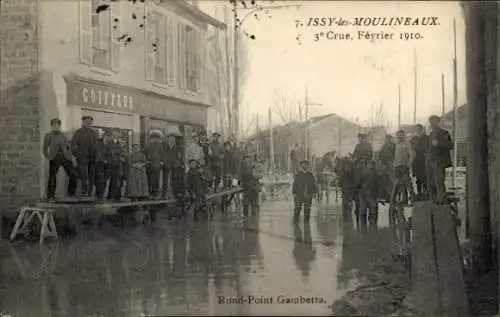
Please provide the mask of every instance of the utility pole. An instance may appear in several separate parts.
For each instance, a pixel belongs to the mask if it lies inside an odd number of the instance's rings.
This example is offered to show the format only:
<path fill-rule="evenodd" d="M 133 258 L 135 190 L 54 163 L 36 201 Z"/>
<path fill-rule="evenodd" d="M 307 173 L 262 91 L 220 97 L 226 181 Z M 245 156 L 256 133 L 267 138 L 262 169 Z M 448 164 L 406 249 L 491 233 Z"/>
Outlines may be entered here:
<path fill-rule="evenodd" d="M 239 28 L 237 8 L 237 1 L 233 1 L 233 35 L 233 45 L 234 63 L 233 72 L 234 70 L 233 87 L 233 107 L 232 116 L 234 130 L 233 132 L 237 137 L 239 134 L 239 73 L 239 56 L 238 52 L 239 46 Z"/>
<path fill-rule="evenodd" d="M 442 116 L 444 116 L 445 112 L 445 82 L 444 73 L 442 73 L 441 76 L 441 83 L 442 101 Z"/>
<path fill-rule="evenodd" d="M 417 57 L 416 48 L 414 51 L 414 114 L 413 123 L 416 124 L 417 120 L 417 77 L 418 79 L 417 72 Z"/>
<path fill-rule="evenodd" d="M 231 102 L 231 84 L 230 86 L 231 80 L 230 60 L 230 56 L 229 35 L 226 29 L 224 36 L 225 59 L 226 61 L 226 78 L 227 82 L 226 85 L 226 106 L 228 125 L 228 134 L 230 135 L 234 133 L 233 116 L 233 102 Z M 225 5 L 223 8 L 224 16 L 224 21 L 227 25 L 229 22 L 229 18 L 228 9 Z"/>
<path fill-rule="evenodd" d="M 401 83 L 398 83 L 398 129 L 401 129 Z"/>
<path fill-rule="evenodd" d="M 458 106 L 457 89 L 457 69 L 456 34 L 456 22 L 454 18 L 453 23 L 454 45 L 453 73 L 454 84 L 453 89 L 453 154 L 452 177 L 452 186 L 456 188 L 456 179 L 457 157 L 457 135 L 458 137 L 457 128 L 457 110 Z"/>
<path fill-rule="evenodd" d="M 269 106 L 268 113 L 268 117 L 269 123 L 268 121 L 269 129 L 269 150 L 270 154 L 269 163 L 269 175 L 271 175 L 272 181 L 276 180 L 274 178 L 275 173 L 274 158 L 274 142 L 273 138 L 272 119 L 272 112 L 270 107 Z"/>
<path fill-rule="evenodd" d="M 311 147 L 310 128 L 311 124 L 309 116 L 309 107 L 312 106 L 321 106 L 321 104 L 315 103 L 310 103 L 308 93 L 308 89 L 307 85 L 305 91 L 305 95 L 306 119 L 305 117 L 306 123 L 306 131 L 305 135 L 306 141 L 306 160 L 310 160 L 312 155 L 311 152 Z"/>

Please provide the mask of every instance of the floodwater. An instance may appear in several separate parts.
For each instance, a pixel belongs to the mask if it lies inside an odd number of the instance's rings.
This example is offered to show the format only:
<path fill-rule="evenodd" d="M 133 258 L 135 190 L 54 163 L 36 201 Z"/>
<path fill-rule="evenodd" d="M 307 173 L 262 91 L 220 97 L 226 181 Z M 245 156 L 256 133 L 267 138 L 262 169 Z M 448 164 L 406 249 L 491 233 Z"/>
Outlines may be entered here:
<path fill-rule="evenodd" d="M 158 219 L 158 224 L 133 227 L 106 226 L 81 232 L 75 237 L 57 243 L 48 241 L 44 247 L 22 242 L 14 244 L 3 243 L 0 247 L 0 316 L 82 316 L 201 315 L 330 315 L 329 306 L 357 284 L 355 267 L 367 261 L 360 252 L 351 252 L 360 241 L 346 238 L 341 225 L 338 205 L 314 206 L 310 224 L 292 225 L 292 203 L 283 200 L 262 202 L 260 215 L 245 218 L 235 211 L 209 222 Z"/>

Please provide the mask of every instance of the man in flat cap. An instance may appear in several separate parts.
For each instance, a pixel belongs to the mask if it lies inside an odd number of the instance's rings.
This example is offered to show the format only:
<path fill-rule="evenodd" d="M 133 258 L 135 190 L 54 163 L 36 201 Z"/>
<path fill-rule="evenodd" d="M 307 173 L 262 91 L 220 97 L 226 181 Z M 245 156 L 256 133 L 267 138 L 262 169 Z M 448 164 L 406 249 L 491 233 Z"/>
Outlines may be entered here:
<path fill-rule="evenodd" d="M 294 199 L 294 223 L 298 222 L 301 210 L 304 209 L 304 222 L 308 224 L 310 217 L 310 212 L 312 203 L 312 199 L 314 195 L 318 192 L 318 188 L 313 174 L 309 169 L 309 162 L 306 160 L 301 160 L 299 163 L 300 170 L 295 176 L 292 188 L 292 192 Z"/>
<path fill-rule="evenodd" d="M 428 138 L 429 142 L 426 157 L 426 165 L 428 188 L 427 187 L 430 197 L 437 203 L 444 203 L 446 190 L 445 185 L 445 168 L 452 166 L 450 151 L 453 150 L 453 143 L 449 132 L 440 127 L 439 125 L 441 118 L 435 115 L 429 117 L 429 122 L 431 126 L 431 131 Z"/>
<path fill-rule="evenodd" d="M 81 193 L 85 196 L 91 196 L 93 191 L 96 147 L 97 135 L 96 131 L 92 128 L 93 122 L 93 118 L 90 116 L 82 116 L 82 127 L 76 130 L 73 136 L 71 143 L 73 155 L 75 156 L 79 175 L 81 180 Z"/>
<path fill-rule="evenodd" d="M 222 180 L 222 159 L 223 153 L 222 146 L 220 142 L 220 135 L 217 131 L 212 134 L 212 140 L 210 144 L 210 154 L 211 152 L 210 161 L 210 168 L 212 172 L 213 176 L 214 183 L 211 185 L 216 192 Z"/>
<path fill-rule="evenodd" d="M 65 134 L 61 131 L 61 119 L 53 119 L 50 121 L 51 131 L 45 135 L 43 145 L 43 153 L 49 162 L 49 173 L 47 187 L 47 200 L 55 200 L 55 195 L 57 178 L 57 174 L 61 166 L 63 167 L 69 178 L 67 189 L 69 196 L 74 196 L 76 191 L 77 176 L 72 161 L 73 159 L 68 139 Z"/>
<path fill-rule="evenodd" d="M 355 148 L 353 152 L 353 160 L 357 163 L 363 163 L 368 161 L 372 159 L 373 157 L 373 149 L 371 145 L 368 141 L 368 135 L 365 133 L 359 133 L 358 135 L 358 139 L 359 141 Z"/>

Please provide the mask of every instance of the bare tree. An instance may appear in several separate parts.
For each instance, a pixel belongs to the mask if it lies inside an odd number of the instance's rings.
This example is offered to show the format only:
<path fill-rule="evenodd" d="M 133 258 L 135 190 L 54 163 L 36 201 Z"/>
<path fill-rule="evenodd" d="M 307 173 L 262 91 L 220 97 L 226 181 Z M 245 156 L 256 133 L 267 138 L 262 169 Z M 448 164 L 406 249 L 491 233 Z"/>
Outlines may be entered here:
<path fill-rule="evenodd" d="M 303 102 L 299 99 L 297 97 L 295 93 L 290 94 L 284 89 L 279 88 L 275 88 L 274 92 L 275 96 L 275 101 L 271 111 L 279 117 L 282 122 L 286 125 L 298 120 L 301 121 L 304 115 L 305 109 Z"/>

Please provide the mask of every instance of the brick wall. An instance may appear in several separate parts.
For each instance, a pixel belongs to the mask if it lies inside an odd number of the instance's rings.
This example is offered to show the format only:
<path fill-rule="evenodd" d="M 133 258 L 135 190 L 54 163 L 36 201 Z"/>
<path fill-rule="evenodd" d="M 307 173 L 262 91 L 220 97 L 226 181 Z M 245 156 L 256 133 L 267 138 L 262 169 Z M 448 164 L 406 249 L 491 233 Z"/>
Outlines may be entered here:
<path fill-rule="evenodd" d="M 9 210 L 34 200 L 39 197 L 40 146 L 38 89 L 39 85 L 37 41 L 37 0 L 2 0 L 0 15 L 0 34 L 1 38 L 0 59 L 0 91 L 1 95 L 0 102 L 0 198 L 2 211 Z"/>

